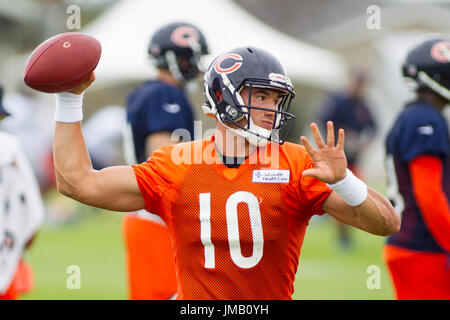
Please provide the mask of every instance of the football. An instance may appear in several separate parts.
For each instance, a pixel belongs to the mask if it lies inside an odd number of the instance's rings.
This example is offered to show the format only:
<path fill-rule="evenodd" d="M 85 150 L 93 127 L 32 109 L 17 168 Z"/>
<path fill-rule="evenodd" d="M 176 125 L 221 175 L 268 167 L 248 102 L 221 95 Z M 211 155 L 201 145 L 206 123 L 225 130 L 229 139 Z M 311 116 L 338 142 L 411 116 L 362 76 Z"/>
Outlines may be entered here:
<path fill-rule="evenodd" d="M 28 60 L 25 71 L 24 82 L 30 87 L 41 92 L 52 93 L 68 91 L 74 88 L 86 80 L 95 69 L 99 61 L 101 54 L 101 45 L 99 41 L 91 36 L 84 34 L 72 32 L 57 35 L 43 42 L 33 51 Z"/>

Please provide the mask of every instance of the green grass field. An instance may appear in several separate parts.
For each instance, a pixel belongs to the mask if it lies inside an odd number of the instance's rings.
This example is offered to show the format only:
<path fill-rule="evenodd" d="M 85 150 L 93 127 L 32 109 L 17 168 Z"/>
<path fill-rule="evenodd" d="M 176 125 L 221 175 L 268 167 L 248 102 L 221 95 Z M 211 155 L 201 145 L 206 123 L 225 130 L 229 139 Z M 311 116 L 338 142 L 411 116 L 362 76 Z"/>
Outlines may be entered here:
<path fill-rule="evenodd" d="M 329 216 L 311 221 L 306 233 L 295 284 L 294 299 L 361 299 L 365 300 L 380 299 L 393 299 L 393 293 L 388 273 L 382 259 L 382 250 L 386 238 L 372 235 L 355 228 L 350 229 L 353 241 L 353 248 L 347 252 L 337 245 L 337 231 Z M 367 285 L 368 278 L 374 275 L 372 269 L 367 270 L 369 266 L 379 266 L 380 274 L 379 288 L 369 289 Z M 368 284 L 374 284 L 370 280 Z"/>
<path fill-rule="evenodd" d="M 94 209 L 86 207 L 80 218 L 68 225 L 56 228 L 46 227 L 42 229 L 26 257 L 33 267 L 35 280 L 35 289 L 21 298 L 24 299 L 126 299 L 125 266 L 121 227 L 122 215 L 117 213 L 98 213 Z M 354 245 L 350 253 L 342 249 L 336 244 L 336 229 L 329 218 L 318 218 L 312 220 L 306 234 L 295 285 L 294 299 L 392 299 L 392 290 L 388 275 L 381 259 L 381 254 L 384 238 L 371 235 L 352 228 Z M 369 276 L 367 269 L 371 264 L 381 268 L 380 289 L 368 289 L 366 282 Z M 66 283 L 71 274 L 67 273 L 68 267 L 72 265 L 80 266 L 81 289 L 68 289 Z"/>

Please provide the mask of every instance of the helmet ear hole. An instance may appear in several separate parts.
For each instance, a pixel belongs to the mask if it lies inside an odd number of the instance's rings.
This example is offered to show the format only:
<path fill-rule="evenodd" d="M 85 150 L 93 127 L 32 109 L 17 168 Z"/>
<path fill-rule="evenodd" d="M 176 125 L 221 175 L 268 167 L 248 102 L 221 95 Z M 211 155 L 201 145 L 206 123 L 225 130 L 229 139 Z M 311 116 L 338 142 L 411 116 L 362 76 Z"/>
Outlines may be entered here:
<path fill-rule="evenodd" d="M 213 96 L 217 99 L 218 102 L 221 102 L 223 99 L 223 94 L 220 85 L 220 80 L 217 78 L 216 77 L 213 81 L 213 82 L 211 87 Z"/>
<path fill-rule="evenodd" d="M 216 97 L 219 102 L 223 100 L 223 95 L 221 91 L 217 90 L 215 93 L 215 95 Z"/>

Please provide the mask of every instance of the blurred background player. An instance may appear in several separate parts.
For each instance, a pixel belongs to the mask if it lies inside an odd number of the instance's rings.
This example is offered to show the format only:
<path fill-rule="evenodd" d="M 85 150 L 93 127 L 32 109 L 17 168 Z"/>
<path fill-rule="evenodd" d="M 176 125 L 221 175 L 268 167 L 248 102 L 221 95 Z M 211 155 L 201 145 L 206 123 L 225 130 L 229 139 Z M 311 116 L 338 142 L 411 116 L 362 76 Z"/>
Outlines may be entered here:
<path fill-rule="evenodd" d="M 0 130 L 14 136 L 19 142 L 32 168 L 40 186 L 41 193 L 44 194 L 56 187 L 54 173 L 52 154 L 52 141 L 53 129 L 44 123 L 52 119 L 52 115 L 46 107 L 42 105 L 35 91 L 23 86 L 19 86 L 16 90 L 9 92 L 4 98 L 3 102 L 11 116 L 8 117 L 0 123 Z"/>
<path fill-rule="evenodd" d="M 148 52 L 153 59 L 158 72 L 156 80 L 146 82 L 130 93 L 127 99 L 127 119 L 128 125 L 125 131 L 125 152 L 128 164 L 145 162 L 153 151 L 165 145 L 169 145 L 178 142 L 171 139 L 172 130 L 183 129 L 189 131 L 189 136 L 193 138 L 194 124 L 194 114 L 190 103 L 183 89 L 188 81 L 195 79 L 199 72 L 200 57 L 208 52 L 206 41 L 201 31 L 196 27 L 188 23 L 176 22 L 165 26 L 155 32 L 151 40 Z M 142 210 L 133 214 L 129 214 L 124 220 L 123 228 L 126 246 L 129 289 L 129 295 L 131 299 L 168 299 L 174 296 L 177 290 L 176 285 L 174 257 L 171 240 L 167 229 L 161 218 Z"/>
<path fill-rule="evenodd" d="M 44 220 L 44 209 L 37 180 L 29 163 L 16 138 L 4 132 L 0 132 L 0 300 L 8 300 L 17 299 L 19 295 L 30 291 L 33 286 L 31 267 L 24 261 L 23 256 L 25 249 L 29 247 L 34 236 Z M 2 106 L 3 89 L 0 85 L 0 121 L 10 114 Z"/>
<path fill-rule="evenodd" d="M 355 175 L 362 179 L 360 168 L 360 156 L 366 148 L 372 141 L 376 133 L 376 125 L 373 117 L 365 98 L 365 91 L 368 80 L 366 73 L 361 70 L 353 69 L 350 73 L 350 83 L 347 89 L 341 92 L 334 92 L 329 95 L 319 110 L 318 120 L 321 125 L 322 130 L 326 130 L 326 125 L 327 121 L 333 121 L 335 128 L 344 128 L 346 135 L 345 153 L 347 157 L 348 167 Z M 350 229 L 347 225 L 337 222 L 339 244 L 345 249 L 349 249 L 351 244 Z"/>
<path fill-rule="evenodd" d="M 450 37 L 435 35 L 422 39 L 419 44 L 409 51 L 402 69 L 404 77 L 415 84 L 417 97 L 411 102 L 407 104 L 390 131 L 386 141 L 387 155 L 387 166 L 389 181 L 389 195 L 397 211 L 403 217 L 400 232 L 388 238 L 384 253 L 384 258 L 388 266 L 395 288 L 397 299 L 450 299 L 450 209 L 449 205 L 450 191 L 450 147 L 448 127 L 442 113 L 450 98 Z"/>

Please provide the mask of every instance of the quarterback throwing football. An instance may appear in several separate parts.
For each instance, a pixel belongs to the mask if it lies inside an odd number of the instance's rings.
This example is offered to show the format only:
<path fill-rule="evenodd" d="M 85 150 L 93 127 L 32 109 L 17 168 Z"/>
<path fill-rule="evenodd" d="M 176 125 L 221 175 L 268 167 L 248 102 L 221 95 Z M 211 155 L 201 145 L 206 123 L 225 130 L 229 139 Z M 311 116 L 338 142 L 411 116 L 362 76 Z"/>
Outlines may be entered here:
<path fill-rule="evenodd" d="M 311 216 L 326 212 L 340 221 L 377 235 L 391 235 L 399 230 L 400 220 L 389 201 L 358 179 L 348 170 L 344 150 L 344 131 L 339 129 L 336 143 L 332 121 L 327 123 L 327 138 L 323 140 L 315 123 L 311 127 L 317 148 L 305 137 L 300 138 L 304 146 L 285 142 L 295 118 L 289 111 L 290 102 L 294 95 L 293 88 L 283 67 L 272 54 L 256 47 L 241 47 L 222 54 L 213 61 L 205 75 L 205 102 L 203 109 L 206 114 L 217 119 L 216 132 L 209 138 L 166 147 L 156 150 L 146 162 L 131 166 L 110 167 L 99 171 L 93 170 L 83 138 L 81 128 L 82 112 L 69 112 L 75 108 L 82 109 L 82 93 L 94 78 L 68 93 L 57 94 L 56 125 L 54 139 L 54 158 L 59 192 L 88 205 L 115 211 L 131 211 L 145 209 L 160 216 L 168 227 L 174 246 L 177 276 L 178 299 L 291 299 L 294 289 L 294 281 L 305 231 Z M 67 111 L 75 117 L 58 118 Z"/>

